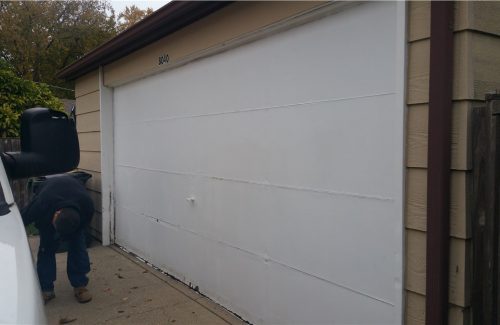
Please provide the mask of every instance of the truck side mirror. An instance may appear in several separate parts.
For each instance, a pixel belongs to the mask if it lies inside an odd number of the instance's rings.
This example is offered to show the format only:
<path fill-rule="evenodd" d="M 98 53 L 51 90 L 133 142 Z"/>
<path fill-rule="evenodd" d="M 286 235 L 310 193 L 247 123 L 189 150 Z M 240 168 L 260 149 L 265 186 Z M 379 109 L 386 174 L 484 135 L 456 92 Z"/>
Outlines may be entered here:
<path fill-rule="evenodd" d="M 2 153 L 1 157 L 8 176 L 12 179 L 24 178 L 31 177 L 62 173 L 75 169 L 79 165 L 80 155 L 78 137 L 74 120 L 68 117 L 65 113 L 45 108 L 38 107 L 25 110 L 21 117 L 21 151 Z"/>

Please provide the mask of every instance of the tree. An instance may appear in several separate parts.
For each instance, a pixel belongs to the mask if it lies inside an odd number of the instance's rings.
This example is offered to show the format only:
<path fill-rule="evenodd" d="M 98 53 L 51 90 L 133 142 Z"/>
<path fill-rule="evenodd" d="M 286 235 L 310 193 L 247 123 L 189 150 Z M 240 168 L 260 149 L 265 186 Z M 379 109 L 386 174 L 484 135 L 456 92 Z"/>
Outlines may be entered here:
<path fill-rule="evenodd" d="M 147 9 L 143 10 L 139 9 L 137 6 L 133 5 L 129 7 L 127 5 L 124 10 L 118 15 L 118 20 L 117 31 L 121 32 L 135 24 L 147 16 L 153 13 L 153 9 L 148 7 Z"/>
<path fill-rule="evenodd" d="M 63 110 L 63 104 L 58 98 L 54 96 L 47 85 L 42 83 L 38 84 L 34 82 L 17 77 L 13 69 L 4 60 L 0 59 L 0 137 L 19 137 L 20 122 L 19 119 L 22 112 L 26 109 L 38 106 L 50 108 L 58 110 Z"/>
<path fill-rule="evenodd" d="M 72 1 L 0 1 L 0 57 L 12 66 L 16 75 L 22 78 L 38 82 L 43 82 L 65 88 L 74 88 L 73 83 L 61 80 L 56 77 L 57 72 L 112 37 L 116 35 L 116 23 L 113 8 L 106 2 L 91 0 L 76 0 Z M 63 93 L 58 89 L 53 89 L 59 96 L 72 97 L 73 94 Z"/>

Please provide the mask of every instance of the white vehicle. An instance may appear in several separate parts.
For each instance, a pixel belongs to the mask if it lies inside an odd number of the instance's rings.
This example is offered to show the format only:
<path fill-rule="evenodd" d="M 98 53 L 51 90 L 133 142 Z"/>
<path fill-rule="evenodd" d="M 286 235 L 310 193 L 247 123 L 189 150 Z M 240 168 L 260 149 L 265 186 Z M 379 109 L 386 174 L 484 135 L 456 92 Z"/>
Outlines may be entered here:
<path fill-rule="evenodd" d="M 0 272 L 0 324 L 47 324 L 46 320 L 39 285 L 25 231 L 21 216 L 12 194 L 3 163 L 0 163 L 0 179 L 2 192 L 0 196 L 0 265 L 1 263 Z"/>
<path fill-rule="evenodd" d="M 21 215 L 16 203 L 9 183 L 9 179 L 29 177 L 65 172 L 73 169 L 78 165 L 79 157 L 79 149 L 75 121 L 67 117 L 65 113 L 58 112 L 43 108 L 33 108 L 25 111 L 21 119 L 21 152 L 1 153 L 0 170 L 0 294 L 0 324 L 47 324 L 39 284 Z"/>

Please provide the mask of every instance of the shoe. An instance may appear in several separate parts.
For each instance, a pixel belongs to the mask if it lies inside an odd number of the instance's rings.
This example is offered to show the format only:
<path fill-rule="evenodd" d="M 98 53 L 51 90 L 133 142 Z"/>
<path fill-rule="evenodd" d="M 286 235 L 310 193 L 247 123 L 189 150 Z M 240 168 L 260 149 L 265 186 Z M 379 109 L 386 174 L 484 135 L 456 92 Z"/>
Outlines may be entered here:
<path fill-rule="evenodd" d="M 76 298 L 79 303 L 86 303 L 92 300 L 92 296 L 86 287 L 77 287 L 79 288 L 74 288 L 74 294 Z"/>
<path fill-rule="evenodd" d="M 44 301 L 44 304 L 48 303 L 51 300 L 55 298 L 55 292 L 53 291 L 43 291 L 42 293 L 42 297 Z"/>

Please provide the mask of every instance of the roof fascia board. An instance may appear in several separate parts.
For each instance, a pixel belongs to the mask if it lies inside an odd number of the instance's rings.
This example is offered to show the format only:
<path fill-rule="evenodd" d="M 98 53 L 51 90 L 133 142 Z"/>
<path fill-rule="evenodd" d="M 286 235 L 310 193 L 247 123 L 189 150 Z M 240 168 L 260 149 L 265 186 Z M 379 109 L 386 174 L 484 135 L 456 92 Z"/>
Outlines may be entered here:
<path fill-rule="evenodd" d="M 58 73 L 57 77 L 68 80 L 72 80 L 77 78 L 104 65 L 123 57 L 202 18 L 230 4 L 232 2 L 216 1 L 181 1 L 179 2 L 172 2 L 161 8 L 140 22 L 110 40 L 87 54 L 83 57 L 65 68 Z"/>

